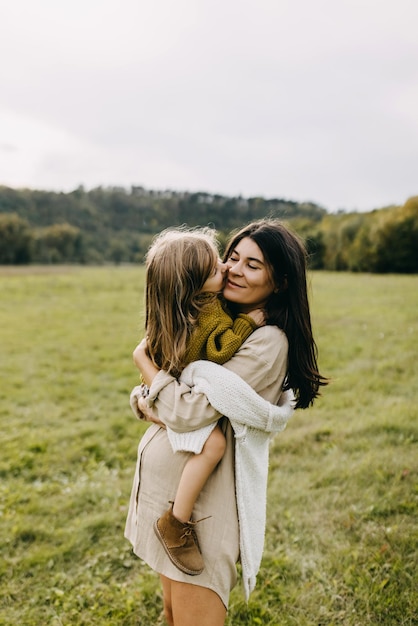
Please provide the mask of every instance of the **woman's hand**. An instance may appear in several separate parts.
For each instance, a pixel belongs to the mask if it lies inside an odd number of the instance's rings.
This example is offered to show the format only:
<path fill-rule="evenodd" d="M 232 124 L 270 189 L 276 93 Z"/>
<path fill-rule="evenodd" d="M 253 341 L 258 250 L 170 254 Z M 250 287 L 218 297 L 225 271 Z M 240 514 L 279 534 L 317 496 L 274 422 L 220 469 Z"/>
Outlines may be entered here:
<path fill-rule="evenodd" d="M 154 414 L 151 408 L 147 404 L 145 398 L 139 397 L 137 402 L 138 406 L 138 410 L 140 411 L 141 415 L 141 419 L 157 424 L 165 429 L 165 426 Z"/>

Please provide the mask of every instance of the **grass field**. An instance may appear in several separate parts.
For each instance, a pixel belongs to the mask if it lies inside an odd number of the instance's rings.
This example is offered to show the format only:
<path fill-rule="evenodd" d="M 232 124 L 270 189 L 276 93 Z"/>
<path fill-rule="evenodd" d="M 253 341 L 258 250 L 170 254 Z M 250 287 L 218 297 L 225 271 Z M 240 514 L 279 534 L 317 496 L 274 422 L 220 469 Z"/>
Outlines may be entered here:
<path fill-rule="evenodd" d="M 123 532 L 138 442 L 145 426 L 134 419 L 128 404 L 129 391 L 138 380 L 130 355 L 142 331 L 143 269 L 134 267 L 88 268 L 0 268 L 0 400 L 1 422 L 0 624 L 10 626 L 126 626 L 158 624 L 162 606 L 158 579 L 131 551 Z M 321 371 L 334 379 L 314 408 L 296 413 L 285 432 L 277 436 L 272 446 L 268 501 L 268 523 L 265 554 L 256 590 L 246 605 L 239 585 L 232 593 L 227 626 L 413 625 L 418 623 L 418 509 L 417 505 L 418 327 L 418 276 L 379 276 L 336 273 L 315 273 L 312 277 L 313 321 L 320 352 Z"/>

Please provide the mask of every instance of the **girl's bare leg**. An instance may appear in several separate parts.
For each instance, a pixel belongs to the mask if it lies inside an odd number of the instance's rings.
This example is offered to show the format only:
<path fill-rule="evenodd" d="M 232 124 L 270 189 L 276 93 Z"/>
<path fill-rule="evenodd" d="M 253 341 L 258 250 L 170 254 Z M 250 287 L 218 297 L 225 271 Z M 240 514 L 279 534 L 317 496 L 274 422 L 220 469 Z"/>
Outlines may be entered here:
<path fill-rule="evenodd" d="M 168 626 L 224 626 L 226 615 L 226 609 L 219 597 L 215 592 L 207 588 L 185 583 L 178 582 L 161 575 L 164 597 L 164 612 Z"/>
<path fill-rule="evenodd" d="M 216 426 L 206 441 L 201 453 L 190 457 L 185 466 L 180 479 L 173 507 L 173 515 L 179 520 L 183 522 L 188 522 L 191 517 L 195 502 L 202 489 L 210 475 L 223 456 L 226 445 L 225 438 L 219 426 Z"/>

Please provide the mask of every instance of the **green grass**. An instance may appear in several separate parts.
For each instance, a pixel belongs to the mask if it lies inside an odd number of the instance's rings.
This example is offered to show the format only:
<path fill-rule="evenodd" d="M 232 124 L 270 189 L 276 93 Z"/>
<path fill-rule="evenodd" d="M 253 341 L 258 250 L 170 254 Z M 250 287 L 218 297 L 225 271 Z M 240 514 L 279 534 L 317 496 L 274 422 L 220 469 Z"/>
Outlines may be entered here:
<path fill-rule="evenodd" d="M 162 602 L 157 576 L 134 556 L 123 534 L 137 445 L 145 426 L 134 419 L 128 404 L 129 391 L 138 380 L 130 355 L 142 333 L 143 269 L 132 267 L 104 268 L 0 268 L 0 404 L 1 426 L 0 484 L 0 625 L 102 626 L 159 624 Z M 273 442 L 269 484 L 266 547 L 257 587 L 246 606 L 240 585 L 232 593 L 227 626 L 260 624 L 273 626 L 372 625 L 416 624 L 418 620 L 417 532 L 418 277 L 317 273 L 312 276 L 313 321 L 320 352 L 321 371 L 334 379 L 314 408 L 296 413 L 286 430 Z"/>

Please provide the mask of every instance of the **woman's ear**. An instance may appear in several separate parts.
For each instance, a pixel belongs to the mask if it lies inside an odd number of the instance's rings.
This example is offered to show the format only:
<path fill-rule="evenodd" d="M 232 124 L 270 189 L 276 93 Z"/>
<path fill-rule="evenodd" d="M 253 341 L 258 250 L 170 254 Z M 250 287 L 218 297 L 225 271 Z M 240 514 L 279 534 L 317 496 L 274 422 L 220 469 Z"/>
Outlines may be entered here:
<path fill-rule="evenodd" d="M 273 291 L 273 293 L 278 293 L 281 291 L 286 291 L 287 287 L 287 274 L 286 274 L 282 277 L 284 278 L 279 278 L 279 279 L 275 285 Z"/>
<path fill-rule="evenodd" d="M 288 287 L 288 284 L 287 275 L 284 275 L 282 279 L 280 280 L 279 285 L 275 285 L 277 286 L 274 288 L 274 293 L 277 293 L 286 291 Z"/>

